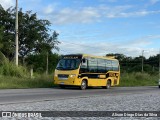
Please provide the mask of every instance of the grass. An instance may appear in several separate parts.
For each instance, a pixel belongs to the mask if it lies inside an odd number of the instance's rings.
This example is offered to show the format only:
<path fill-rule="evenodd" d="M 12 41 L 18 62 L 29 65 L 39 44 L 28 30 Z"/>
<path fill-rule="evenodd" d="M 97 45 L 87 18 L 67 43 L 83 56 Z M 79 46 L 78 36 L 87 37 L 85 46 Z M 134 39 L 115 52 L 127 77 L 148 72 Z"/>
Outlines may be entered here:
<path fill-rule="evenodd" d="M 23 78 L 29 76 L 29 73 L 26 68 L 19 65 L 19 67 L 18 67 L 11 62 L 7 61 L 6 60 L 2 66 L 1 64 L 0 70 L 0 74 L 6 76 L 13 76 Z"/>
<path fill-rule="evenodd" d="M 22 78 L 7 76 L 0 76 L 0 89 L 7 89 L 7 88 L 11 89 L 26 88 L 50 88 L 54 86 L 53 83 L 53 75 L 40 75 L 39 77 L 33 78 Z"/>
<path fill-rule="evenodd" d="M 131 73 L 125 73 L 121 74 L 120 85 L 118 86 L 154 86 L 158 84 L 158 73 L 157 75 L 151 74 L 153 75 L 146 73 L 135 72 Z"/>
<path fill-rule="evenodd" d="M 17 67 L 13 61 L 9 61 L 3 54 L 3 53 L 0 52 L 0 89 L 15 88 L 45 88 L 52 87 L 53 85 L 53 75 L 48 75 L 44 74 L 40 75 L 39 74 L 35 74 L 34 78 L 30 78 L 30 74 L 27 69 L 28 68 L 20 65 Z"/>
<path fill-rule="evenodd" d="M 29 76 L 29 71 L 28 73 L 27 68 L 20 65 L 17 67 L 13 61 L 9 61 L 3 54 L 3 53 L 0 52 L 0 75 L 9 76 L 19 77 L 23 78 Z"/>
<path fill-rule="evenodd" d="M 0 89 L 15 88 L 49 88 L 53 86 L 54 86 L 53 81 L 53 75 L 48 75 L 42 74 L 44 75 L 33 74 L 35 75 L 34 78 L 30 78 L 30 75 L 26 67 L 20 66 L 19 64 L 18 68 L 14 63 L 10 61 L 0 52 Z M 146 73 L 134 72 L 132 73 L 123 73 L 121 74 L 120 85 L 118 86 L 150 86 L 157 85 L 158 79 L 158 75 L 150 74 Z"/>
<path fill-rule="evenodd" d="M 0 89 L 15 88 L 13 89 L 24 88 L 50 88 L 54 86 L 53 81 L 53 75 L 48 75 L 42 74 L 44 75 L 36 75 L 36 77 L 35 78 L 19 77 L 4 76 L 0 75 Z M 120 86 L 128 86 L 126 87 L 135 86 L 157 86 L 158 76 L 147 74 L 149 73 L 142 73 L 144 74 L 137 72 L 133 73 L 125 73 L 121 74 Z"/>

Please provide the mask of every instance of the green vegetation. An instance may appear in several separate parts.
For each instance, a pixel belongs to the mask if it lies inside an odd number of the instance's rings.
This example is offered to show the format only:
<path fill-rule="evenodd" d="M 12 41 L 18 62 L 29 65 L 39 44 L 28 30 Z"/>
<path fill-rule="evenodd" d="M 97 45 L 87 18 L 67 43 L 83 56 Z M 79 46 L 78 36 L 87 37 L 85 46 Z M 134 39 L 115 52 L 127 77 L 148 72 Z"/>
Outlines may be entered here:
<path fill-rule="evenodd" d="M 45 72 L 46 70 L 46 66 L 47 62 L 46 64 L 47 60 L 46 62 L 47 56 L 47 54 L 43 53 L 35 55 L 30 55 L 26 58 L 27 64 L 26 62 L 26 66 L 29 66 L 33 68 L 34 72 L 41 74 Z M 55 68 L 57 64 L 59 59 L 59 55 L 57 54 L 49 54 L 48 57 L 48 62 L 49 60 L 48 67 L 49 65 L 48 69 L 49 73 L 51 73 L 52 75 L 54 68 L 55 70 Z"/>
<path fill-rule="evenodd" d="M 54 49 L 58 50 L 57 44 L 58 46 L 59 42 L 57 39 L 57 38 L 59 34 L 56 32 L 50 29 L 49 27 L 51 24 L 48 20 L 38 19 L 36 13 L 32 13 L 32 11 L 28 11 L 24 12 L 23 13 L 22 8 L 18 11 L 18 20 L 19 24 L 18 28 L 19 30 L 18 34 L 19 40 L 19 56 L 22 60 L 23 61 L 28 55 L 33 54 L 37 54 L 41 53 L 45 51 L 49 53 L 52 53 L 53 48 Z M 11 7 L 6 10 L 0 5 L 0 51 L 10 60 L 12 60 L 14 57 L 15 45 L 15 8 Z"/>
<path fill-rule="evenodd" d="M 156 85 L 157 87 L 158 77 L 158 73 L 156 74 L 143 73 L 139 72 L 133 72 L 131 73 L 122 73 L 121 76 L 120 82 L 120 86 L 152 86 Z"/>
<path fill-rule="evenodd" d="M 18 28 L 19 30 L 18 34 L 19 44 L 19 63 L 28 67 L 32 67 L 36 72 L 44 73 L 46 70 L 46 62 L 47 56 L 48 54 L 49 64 L 51 66 L 49 70 L 51 72 L 57 63 L 58 55 L 54 54 L 53 55 L 53 50 L 59 50 L 58 46 L 56 46 L 60 43 L 58 40 L 58 36 L 59 34 L 55 31 L 50 29 L 50 27 L 51 23 L 47 20 L 43 19 L 38 19 L 36 13 L 32 13 L 32 11 L 29 11 L 23 12 L 21 7 L 18 12 L 18 20 L 19 24 Z M 2 52 L 5 57 L 10 61 L 14 61 L 15 51 L 15 8 L 11 7 L 5 10 L 0 3 L 0 52 Z M 14 70 L 9 74 L 15 74 Z M 6 74 L 8 74 L 5 70 L 4 72 Z M 10 68 L 5 67 L 5 68 L 10 69 Z M 0 57 L 0 61 L 1 63 L 1 59 Z M 11 66 L 10 64 L 9 67 Z"/>
<path fill-rule="evenodd" d="M 15 41 L 15 8 L 11 7 L 7 9 L 4 9 L 0 4 L 0 60 L 0 88 L 31 88 L 48 87 L 52 87 L 53 85 L 53 71 L 56 65 L 59 58 L 59 55 L 55 54 L 53 54 L 52 50 L 57 50 L 59 49 L 57 45 L 60 43 L 57 39 L 59 34 L 49 28 L 51 24 L 48 20 L 38 19 L 36 13 L 32 13 L 32 11 L 28 11 L 24 12 L 20 8 L 18 12 L 19 22 L 19 34 L 18 32 L 19 38 L 19 64 L 18 68 L 14 63 Z M 52 75 L 48 75 L 44 74 L 46 70 L 47 59 L 48 57 L 48 64 L 49 67 L 48 72 Z M 32 67 L 34 72 L 32 79 L 30 76 L 30 72 L 29 72 Z"/>
<path fill-rule="evenodd" d="M 6 61 L 0 66 L 0 74 L 2 75 L 9 76 L 13 76 L 20 77 L 20 78 L 29 76 L 29 75 L 26 68 L 21 66 L 18 67 L 13 64 L 12 62 Z"/>
<path fill-rule="evenodd" d="M 0 76 L 0 89 L 13 88 L 48 88 L 53 87 L 53 75 L 40 75 L 40 76 L 30 79 L 32 78 L 22 78 L 7 76 Z"/>
<path fill-rule="evenodd" d="M 121 71 L 122 72 L 132 73 L 133 72 L 141 72 L 142 70 L 142 58 L 143 58 L 143 64 L 144 62 L 143 66 L 144 72 L 151 74 L 156 73 L 158 71 L 159 65 L 159 54 L 158 54 L 154 56 L 150 56 L 148 59 L 143 56 L 143 57 L 142 56 L 136 57 L 129 57 L 122 54 L 117 53 L 115 54 L 111 53 L 106 55 L 107 56 L 115 56 L 115 58 L 119 60 Z"/>
<path fill-rule="evenodd" d="M 51 75 L 49 75 L 43 74 L 41 76 L 37 70 L 34 74 L 33 78 L 30 78 L 30 74 L 28 69 L 25 67 L 19 65 L 19 67 L 18 67 L 11 61 L 9 61 L 0 51 L 0 87 L 1 89 L 10 88 L 49 88 L 54 86 L 53 83 L 53 71 Z M 158 73 L 156 74 L 136 72 L 123 72 L 121 75 L 120 86 L 148 86 L 157 85 L 158 75 Z M 42 57 L 40 56 L 38 57 L 32 56 L 30 60 L 35 63 L 33 64 L 37 65 L 37 69 L 40 62 L 39 57 Z M 36 60 L 38 62 L 39 60 L 39 63 L 36 63 Z M 41 62 L 44 63 L 44 61 Z M 56 59 L 58 59 L 57 57 Z M 55 62 L 54 64 L 56 64 Z"/>
<path fill-rule="evenodd" d="M 52 87 L 53 85 L 53 74 L 51 75 L 42 74 L 42 75 L 37 74 L 32 78 L 31 79 L 30 74 L 27 69 L 28 68 L 19 65 L 18 67 L 11 61 L 10 61 L 0 52 L 0 83 L 0 87 L 1 89 L 8 88 L 39 88 Z"/>
<path fill-rule="evenodd" d="M 26 67 L 21 66 L 17 67 L 14 63 L 7 60 L 1 52 L 0 54 L 1 58 L 0 67 L 0 88 L 38 88 L 44 88 L 53 87 L 53 74 L 49 75 L 43 74 L 41 75 L 37 73 L 34 74 L 33 78 L 30 78 L 30 75 Z M 121 75 L 120 86 L 148 86 L 157 85 L 158 76 L 158 72 L 157 74 L 153 74 L 137 72 L 133 72 L 131 73 L 122 73 Z"/>
<path fill-rule="evenodd" d="M 49 87 L 53 87 L 53 72 L 57 63 L 60 58 L 58 54 L 53 53 L 53 50 L 59 50 L 58 45 L 60 43 L 57 39 L 59 34 L 52 30 L 48 27 L 52 24 L 47 20 L 38 19 L 36 13 L 32 13 L 32 11 L 27 11 L 24 13 L 21 8 L 18 12 L 19 21 L 19 64 L 22 64 L 17 67 L 14 63 L 15 41 L 15 8 L 11 7 L 5 10 L 0 4 L 0 88 L 30 88 Z M 114 55 L 120 62 L 121 70 L 122 72 L 121 77 L 120 86 L 132 86 L 157 85 L 157 81 L 158 79 L 157 74 L 154 73 L 158 71 L 158 58 L 159 60 L 158 54 L 147 59 L 141 56 L 135 58 L 126 56 L 122 54 L 111 54 L 106 55 Z M 141 65 L 142 57 L 144 61 L 144 74 L 140 73 L 141 69 Z M 31 68 L 33 68 L 34 74 L 33 78 L 30 77 L 30 72 L 29 72 Z M 48 72 L 52 75 L 45 75 L 47 62 L 48 60 Z"/>
<path fill-rule="evenodd" d="M 20 78 L 18 77 L 4 76 L 0 75 L 0 87 L 1 89 L 12 88 L 50 88 L 54 86 L 53 81 L 53 74 L 49 75 L 44 74 L 42 75 L 38 75 L 37 77 L 31 78 L 24 77 Z M 121 76 L 120 85 L 118 86 L 127 86 L 125 87 L 134 86 L 152 86 L 157 85 L 158 76 L 154 75 L 151 75 L 147 73 L 143 73 L 136 72 L 138 73 L 123 73 Z"/>

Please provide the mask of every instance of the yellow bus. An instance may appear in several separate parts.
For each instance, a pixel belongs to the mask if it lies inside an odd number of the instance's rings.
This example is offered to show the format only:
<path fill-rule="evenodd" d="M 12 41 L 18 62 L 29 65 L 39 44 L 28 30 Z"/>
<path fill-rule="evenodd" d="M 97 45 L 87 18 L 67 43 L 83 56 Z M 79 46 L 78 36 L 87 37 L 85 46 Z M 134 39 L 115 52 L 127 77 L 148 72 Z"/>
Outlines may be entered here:
<path fill-rule="evenodd" d="M 100 86 L 104 88 L 108 89 L 112 86 L 119 85 L 120 77 L 120 69 L 119 62 L 118 60 L 113 58 L 114 57 L 101 57 L 83 54 L 68 54 L 70 55 L 66 55 L 62 56 L 55 70 L 54 75 L 54 84 L 58 85 L 62 88 L 64 88 L 67 86 L 78 86 L 81 88 L 79 89 L 85 90 L 87 87 L 98 86 L 96 87 Z"/>

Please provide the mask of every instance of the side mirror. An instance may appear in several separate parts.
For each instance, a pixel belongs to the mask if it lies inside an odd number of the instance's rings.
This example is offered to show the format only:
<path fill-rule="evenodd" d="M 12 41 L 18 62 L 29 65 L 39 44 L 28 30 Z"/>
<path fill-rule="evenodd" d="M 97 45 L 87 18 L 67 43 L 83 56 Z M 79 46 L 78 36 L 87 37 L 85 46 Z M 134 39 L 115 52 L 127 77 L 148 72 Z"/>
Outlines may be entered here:
<path fill-rule="evenodd" d="M 84 57 L 82 60 L 82 63 L 86 63 L 86 59 Z"/>

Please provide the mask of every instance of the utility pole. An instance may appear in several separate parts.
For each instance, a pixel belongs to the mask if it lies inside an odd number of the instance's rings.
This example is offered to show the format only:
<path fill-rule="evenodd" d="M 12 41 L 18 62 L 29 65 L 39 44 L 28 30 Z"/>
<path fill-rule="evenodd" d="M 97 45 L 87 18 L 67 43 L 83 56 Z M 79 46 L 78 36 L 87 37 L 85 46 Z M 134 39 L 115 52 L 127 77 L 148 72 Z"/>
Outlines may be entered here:
<path fill-rule="evenodd" d="M 144 64 L 144 56 L 143 58 L 144 54 L 143 56 L 144 52 L 144 50 L 142 50 L 142 74 L 144 70 L 143 68 Z"/>
<path fill-rule="evenodd" d="M 15 43 L 16 47 L 15 52 L 15 62 L 18 67 L 18 48 L 19 50 L 18 43 L 18 0 L 16 0 L 16 15 L 15 28 Z"/>
<path fill-rule="evenodd" d="M 159 50 L 159 83 L 160 81 L 160 48 Z"/>
<path fill-rule="evenodd" d="M 48 76 L 48 53 L 47 51 L 47 55 L 46 64 L 46 73 Z"/>

